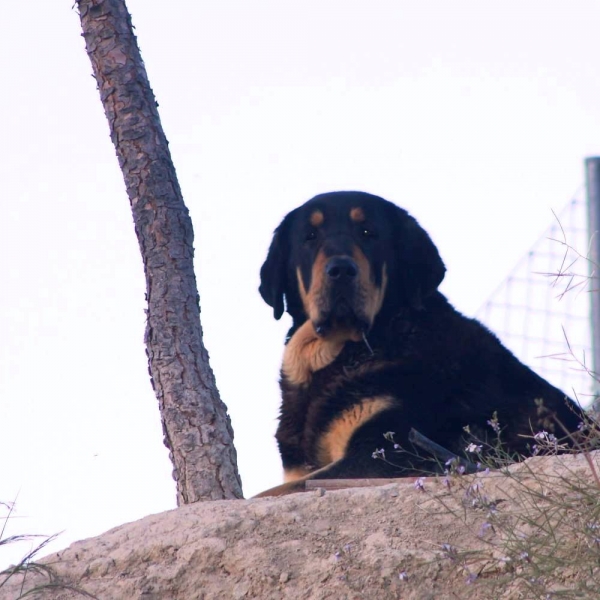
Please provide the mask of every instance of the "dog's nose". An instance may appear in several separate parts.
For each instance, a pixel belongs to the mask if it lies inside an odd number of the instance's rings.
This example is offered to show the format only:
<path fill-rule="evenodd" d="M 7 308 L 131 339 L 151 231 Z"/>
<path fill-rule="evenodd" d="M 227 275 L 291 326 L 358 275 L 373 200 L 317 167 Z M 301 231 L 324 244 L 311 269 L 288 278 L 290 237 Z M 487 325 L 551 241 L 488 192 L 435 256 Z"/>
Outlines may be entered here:
<path fill-rule="evenodd" d="M 325 270 L 328 277 L 334 280 L 350 280 L 357 276 L 358 272 L 358 268 L 355 262 L 351 258 L 345 257 L 333 257 L 326 264 Z"/>

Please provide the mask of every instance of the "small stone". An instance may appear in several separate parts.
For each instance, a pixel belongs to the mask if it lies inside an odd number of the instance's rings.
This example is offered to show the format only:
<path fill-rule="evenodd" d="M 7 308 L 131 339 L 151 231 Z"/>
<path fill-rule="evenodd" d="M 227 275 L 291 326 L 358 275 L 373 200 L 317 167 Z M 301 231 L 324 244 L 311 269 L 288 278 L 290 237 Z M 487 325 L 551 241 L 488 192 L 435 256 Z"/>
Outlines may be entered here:
<path fill-rule="evenodd" d="M 321 497 L 325 495 L 326 491 L 324 488 L 316 488 L 316 495 L 319 497 Z"/>
<path fill-rule="evenodd" d="M 249 586 L 246 582 L 241 582 L 235 585 L 232 593 L 232 597 L 236 600 L 240 600 L 246 597 L 249 591 Z"/>
<path fill-rule="evenodd" d="M 283 572 L 280 574 L 279 581 L 282 585 L 283 584 L 287 583 L 290 579 L 290 574 L 287 572 Z"/>

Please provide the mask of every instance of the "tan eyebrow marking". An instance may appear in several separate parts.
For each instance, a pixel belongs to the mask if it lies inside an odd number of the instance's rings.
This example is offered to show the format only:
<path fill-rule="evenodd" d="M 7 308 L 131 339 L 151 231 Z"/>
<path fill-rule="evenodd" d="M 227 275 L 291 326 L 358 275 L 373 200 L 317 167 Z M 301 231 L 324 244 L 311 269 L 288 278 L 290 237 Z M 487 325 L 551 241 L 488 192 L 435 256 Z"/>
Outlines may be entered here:
<path fill-rule="evenodd" d="M 324 216 L 321 210 L 316 210 L 311 214 L 310 219 L 310 223 L 313 227 L 317 227 L 323 224 L 324 220 Z"/>
<path fill-rule="evenodd" d="M 359 207 L 355 207 L 350 210 L 350 216 L 351 220 L 357 223 L 361 223 L 365 221 L 366 219 L 363 209 Z"/>

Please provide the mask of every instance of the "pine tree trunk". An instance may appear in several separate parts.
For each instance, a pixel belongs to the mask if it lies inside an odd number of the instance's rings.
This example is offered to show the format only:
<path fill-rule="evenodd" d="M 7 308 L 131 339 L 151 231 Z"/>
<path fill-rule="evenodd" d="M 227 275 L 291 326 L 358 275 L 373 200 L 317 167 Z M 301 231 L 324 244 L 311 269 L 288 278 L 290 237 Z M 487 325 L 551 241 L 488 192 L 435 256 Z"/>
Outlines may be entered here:
<path fill-rule="evenodd" d="M 242 497 L 241 483 L 237 468 L 232 429 L 226 407 L 220 399 L 202 338 L 199 299 L 193 267 L 193 232 L 191 220 L 183 199 L 157 109 L 124 0 L 77 0 L 84 38 L 127 189 L 145 271 L 148 307 L 145 339 L 151 379 L 159 402 L 165 444 L 169 449 L 177 485 L 177 505 L 203 500 Z"/>

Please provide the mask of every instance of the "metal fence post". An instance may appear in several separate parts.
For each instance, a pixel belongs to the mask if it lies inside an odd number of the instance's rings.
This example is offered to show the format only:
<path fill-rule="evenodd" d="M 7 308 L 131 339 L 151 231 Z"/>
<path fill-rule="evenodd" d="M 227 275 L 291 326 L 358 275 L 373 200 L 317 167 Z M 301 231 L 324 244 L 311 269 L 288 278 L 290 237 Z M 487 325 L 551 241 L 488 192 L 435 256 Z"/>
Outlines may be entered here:
<path fill-rule="evenodd" d="M 595 405 L 599 410 L 598 400 L 600 395 L 600 355 L 600 157 L 588 157 L 585 161 L 587 197 L 588 223 L 588 229 L 590 241 L 589 254 L 590 293 L 591 315 L 592 367 L 596 381 L 594 385 Z"/>

